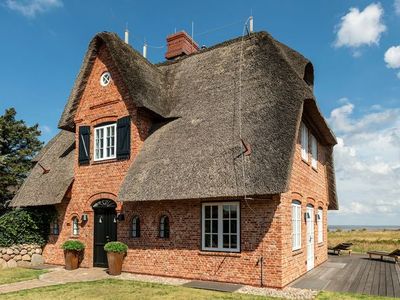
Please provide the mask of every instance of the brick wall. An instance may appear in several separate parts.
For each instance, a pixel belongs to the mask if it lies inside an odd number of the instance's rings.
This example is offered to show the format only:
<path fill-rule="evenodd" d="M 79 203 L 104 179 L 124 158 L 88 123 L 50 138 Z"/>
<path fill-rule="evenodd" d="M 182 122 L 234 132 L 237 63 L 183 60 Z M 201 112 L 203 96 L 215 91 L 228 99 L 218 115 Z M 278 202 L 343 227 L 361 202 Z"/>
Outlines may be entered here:
<path fill-rule="evenodd" d="M 318 144 L 318 160 L 317 171 L 311 167 L 311 154 L 308 163 L 302 160 L 300 140 L 298 139 L 296 146 L 289 191 L 281 195 L 281 205 L 284 212 L 284 221 L 282 227 L 283 246 L 282 259 L 282 265 L 283 273 L 282 284 L 286 285 L 297 278 L 301 275 L 307 272 L 307 245 L 306 236 L 307 232 L 306 223 L 304 215 L 307 205 L 311 204 L 314 208 L 314 220 L 316 221 L 315 215 L 319 207 L 323 209 L 323 243 L 318 243 L 318 236 L 317 223 L 314 224 L 314 251 L 315 259 L 314 264 L 317 266 L 327 260 L 327 215 L 328 201 L 325 154 L 326 148 Z M 291 204 L 293 200 L 297 200 L 301 202 L 302 219 L 301 226 L 301 250 L 292 251 L 292 239 Z"/>
<path fill-rule="evenodd" d="M 64 264 L 63 252 L 59 246 L 67 239 L 80 239 L 86 246 L 82 267 L 93 267 L 93 245 L 94 213 L 91 205 L 98 199 L 107 198 L 117 202 L 117 211 L 125 213 L 125 220 L 118 223 L 118 240 L 129 244 L 129 250 L 123 266 L 125 271 L 158 275 L 260 285 L 262 279 L 264 286 L 283 287 L 306 271 L 306 229 L 304 221 L 302 228 L 302 247 L 300 251 L 292 252 L 291 237 L 291 203 L 293 199 L 301 200 L 303 211 L 308 203 L 324 208 L 324 243 L 315 247 L 315 266 L 326 260 L 326 219 L 327 199 L 323 149 L 320 146 L 320 158 L 317 172 L 301 160 L 299 143 L 296 148 L 290 191 L 284 194 L 264 199 L 241 201 L 241 253 L 222 253 L 201 251 L 201 200 L 141 202 L 120 203 L 117 198 L 118 191 L 128 169 L 148 134 L 151 123 L 149 116 L 139 112 L 127 95 L 118 73 L 110 61 L 106 48 L 101 48 L 95 62 L 75 118 L 76 125 L 91 125 L 91 154 L 93 158 L 93 126 L 104 122 L 115 121 L 119 118 L 127 115 L 131 115 L 131 160 L 120 161 L 92 162 L 87 166 L 78 166 L 78 151 L 75 151 L 75 179 L 69 197 L 56 207 L 59 212 L 60 235 L 51 237 L 44 250 L 44 256 L 47 263 Z M 164 213 L 170 217 L 170 239 L 162 239 L 158 237 L 159 219 Z M 130 234 L 132 216 L 139 215 L 141 224 L 141 238 L 132 238 Z M 80 219 L 83 213 L 89 214 L 88 222 L 79 224 L 79 237 L 72 236 L 72 219 L 75 215 Z M 106 70 L 110 71 L 113 81 L 106 87 L 102 87 L 99 82 L 100 76 Z M 260 257 L 263 257 L 263 276 L 261 276 Z M 230 201 L 233 199 L 220 199 Z"/>

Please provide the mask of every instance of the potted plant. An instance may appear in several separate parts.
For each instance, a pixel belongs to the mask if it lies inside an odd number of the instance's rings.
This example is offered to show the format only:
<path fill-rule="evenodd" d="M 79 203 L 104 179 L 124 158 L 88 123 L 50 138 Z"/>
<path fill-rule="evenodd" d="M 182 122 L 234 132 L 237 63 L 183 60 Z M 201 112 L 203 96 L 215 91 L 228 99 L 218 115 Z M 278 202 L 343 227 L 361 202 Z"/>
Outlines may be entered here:
<path fill-rule="evenodd" d="M 78 268 L 79 266 L 79 259 L 81 254 L 85 247 L 85 245 L 81 242 L 77 240 L 69 240 L 65 242 L 64 242 L 61 247 L 64 251 L 65 259 L 65 269 L 69 270 L 73 270 Z"/>
<path fill-rule="evenodd" d="M 122 266 L 124 257 L 125 256 L 128 249 L 127 245 L 121 242 L 108 242 L 104 247 L 104 249 L 107 253 L 107 257 L 109 270 L 109 274 L 112 275 L 120 275 L 122 270 Z"/>

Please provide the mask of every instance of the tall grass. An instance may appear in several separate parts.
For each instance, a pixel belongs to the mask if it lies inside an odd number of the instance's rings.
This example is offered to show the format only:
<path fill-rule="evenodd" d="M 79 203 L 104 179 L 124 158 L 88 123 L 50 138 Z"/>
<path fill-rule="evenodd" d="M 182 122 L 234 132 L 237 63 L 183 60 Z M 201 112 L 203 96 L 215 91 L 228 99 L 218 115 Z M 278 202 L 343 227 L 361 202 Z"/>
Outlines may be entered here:
<path fill-rule="evenodd" d="M 396 249 L 400 249 L 400 231 L 396 230 L 368 231 L 361 229 L 362 230 L 342 231 L 332 231 L 328 232 L 328 242 L 329 246 L 334 246 L 339 243 L 346 242 L 350 242 L 354 244 L 352 248 L 353 251 L 356 252 L 364 253 L 371 250 L 379 250 L 386 251 L 390 252 Z"/>

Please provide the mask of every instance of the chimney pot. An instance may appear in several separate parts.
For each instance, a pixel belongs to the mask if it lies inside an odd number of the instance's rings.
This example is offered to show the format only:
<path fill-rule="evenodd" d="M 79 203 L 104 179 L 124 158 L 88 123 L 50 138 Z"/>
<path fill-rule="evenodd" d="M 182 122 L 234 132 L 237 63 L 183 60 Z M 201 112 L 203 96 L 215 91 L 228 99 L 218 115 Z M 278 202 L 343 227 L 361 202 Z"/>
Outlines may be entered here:
<path fill-rule="evenodd" d="M 199 47 L 197 43 L 184 31 L 180 31 L 180 32 L 175 33 L 167 37 L 167 47 L 168 47 L 167 51 L 165 55 L 165 58 L 171 60 L 184 55 L 188 55 L 198 51 Z"/>

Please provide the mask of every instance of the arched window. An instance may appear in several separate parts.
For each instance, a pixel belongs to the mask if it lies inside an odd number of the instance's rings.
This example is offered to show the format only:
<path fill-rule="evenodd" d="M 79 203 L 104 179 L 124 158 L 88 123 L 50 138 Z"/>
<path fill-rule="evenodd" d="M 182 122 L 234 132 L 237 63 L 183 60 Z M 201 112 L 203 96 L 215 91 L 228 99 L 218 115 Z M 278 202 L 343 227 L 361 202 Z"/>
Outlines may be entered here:
<path fill-rule="evenodd" d="M 169 220 L 168 216 L 164 215 L 163 215 L 160 219 L 159 238 L 169 238 L 169 234 L 170 230 L 169 225 Z"/>
<path fill-rule="evenodd" d="M 301 203 L 296 200 L 292 202 L 292 250 L 297 250 L 301 248 Z"/>
<path fill-rule="evenodd" d="M 58 220 L 54 220 L 50 225 L 50 233 L 53 235 L 59 235 L 59 227 Z"/>
<path fill-rule="evenodd" d="M 72 222 L 72 235 L 74 236 L 78 236 L 79 234 L 79 222 L 78 217 L 73 217 Z"/>
<path fill-rule="evenodd" d="M 140 237 L 140 221 L 139 216 L 134 216 L 132 219 L 132 230 L 131 235 L 133 238 L 137 238 Z"/>

